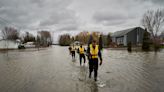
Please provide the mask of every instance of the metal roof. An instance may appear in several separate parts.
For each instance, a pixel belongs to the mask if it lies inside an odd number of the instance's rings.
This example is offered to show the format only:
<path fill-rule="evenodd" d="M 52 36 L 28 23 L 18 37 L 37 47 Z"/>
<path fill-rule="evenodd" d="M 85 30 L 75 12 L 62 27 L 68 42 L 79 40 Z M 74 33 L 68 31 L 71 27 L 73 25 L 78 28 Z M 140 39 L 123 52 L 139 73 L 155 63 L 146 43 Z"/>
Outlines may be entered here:
<path fill-rule="evenodd" d="M 137 28 L 141 28 L 139 27 L 133 27 L 135 28 L 131 28 L 119 31 L 115 32 L 112 34 L 110 35 L 113 37 L 118 37 L 123 36 L 131 31 L 132 31 Z"/>

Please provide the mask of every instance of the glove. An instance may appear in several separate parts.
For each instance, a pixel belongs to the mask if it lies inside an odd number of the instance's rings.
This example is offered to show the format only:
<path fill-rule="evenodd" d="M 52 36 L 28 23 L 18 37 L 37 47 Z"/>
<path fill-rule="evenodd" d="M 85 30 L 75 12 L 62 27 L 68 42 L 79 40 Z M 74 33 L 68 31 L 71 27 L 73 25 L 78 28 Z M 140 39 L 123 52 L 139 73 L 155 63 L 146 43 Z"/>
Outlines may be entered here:
<path fill-rule="evenodd" d="M 102 65 L 102 61 L 100 61 L 100 67 Z"/>

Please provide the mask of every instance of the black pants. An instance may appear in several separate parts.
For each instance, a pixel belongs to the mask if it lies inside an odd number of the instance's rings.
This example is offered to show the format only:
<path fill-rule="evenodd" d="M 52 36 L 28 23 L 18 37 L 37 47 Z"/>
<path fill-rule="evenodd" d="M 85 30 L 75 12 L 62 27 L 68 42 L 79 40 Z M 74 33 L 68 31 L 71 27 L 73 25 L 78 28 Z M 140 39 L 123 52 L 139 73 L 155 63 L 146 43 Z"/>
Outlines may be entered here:
<path fill-rule="evenodd" d="M 94 58 L 96 59 L 90 59 L 89 62 L 89 70 L 90 74 L 89 72 L 89 76 L 90 78 L 92 73 L 94 70 L 94 78 L 97 79 L 98 71 L 98 58 Z"/>
<path fill-rule="evenodd" d="M 75 58 L 75 51 L 71 51 L 72 57 L 73 58 Z"/>
<path fill-rule="evenodd" d="M 82 57 L 83 59 L 85 64 L 86 59 L 85 61 L 85 55 L 83 54 L 79 54 L 80 60 L 80 66 L 82 62 Z"/>

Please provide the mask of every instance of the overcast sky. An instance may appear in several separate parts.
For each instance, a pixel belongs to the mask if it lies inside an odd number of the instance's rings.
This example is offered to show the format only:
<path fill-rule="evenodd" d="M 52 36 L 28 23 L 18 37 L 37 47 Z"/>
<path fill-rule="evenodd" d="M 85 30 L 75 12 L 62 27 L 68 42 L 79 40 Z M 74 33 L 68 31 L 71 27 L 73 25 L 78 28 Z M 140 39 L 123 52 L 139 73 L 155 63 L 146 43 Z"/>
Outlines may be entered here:
<path fill-rule="evenodd" d="M 144 12 L 150 9 L 164 8 L 164 0 L 0 0 L 0 28 L 2 28 L 7 25 L 11 25 L 16 27 L 20 29 L 21 30 L 27 30 L 34 31 L 43 29 L 48 30 L 54 31 L 56 35 L 69 32 L 74 34 L 84 30 L 91 31 L 100 31 L 105 33 L 110 32 L 112 32 L 123 29 L 137 26 L 141 26 L 140 22 L 143 14 L 144 14 Z"/>

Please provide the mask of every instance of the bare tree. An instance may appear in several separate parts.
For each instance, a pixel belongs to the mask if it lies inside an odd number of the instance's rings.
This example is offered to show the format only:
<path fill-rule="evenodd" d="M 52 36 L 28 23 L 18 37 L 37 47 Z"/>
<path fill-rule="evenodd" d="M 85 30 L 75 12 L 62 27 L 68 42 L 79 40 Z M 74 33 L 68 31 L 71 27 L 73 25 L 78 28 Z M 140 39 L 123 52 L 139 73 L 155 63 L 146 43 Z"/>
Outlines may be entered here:
<path fill-rule="evenodd" d="M 5 46 L 8 50 L 8 44 L 9 46 L 8 40 L 15 40 L 19 38 L 19 31 L 16 29 L 12 27 L 6 27 L 2 30 L 1 31 L 1 32 L 3 40 L 5 40 Z"/>
<path fill-rule="evenodd" d="M 2 31 L 1 29 L 2 37 L 3 39 L 8 40 L 15 40 L 19 38 L 19 31 L 17 29 L 10 27 L 5 27 Z"/>
<path fill-rule="evenodd" d="M 154 47 L 154 48 L 156 52 L 159 48 L 159 42 L 158 35 L 161 30 L 162 26 L 164 23 L 164 10 L 158 9 L 156 11 L 152 10 L 147 11 L 144 15 L 142 21 L 143 26 L 147 29 L 148 33 L 149 31 L 153 39 Z"/>
<path fill-rule="evenodd" d="M 48 31 L 42 31 L 38 32 L 40 36 L 41 44 L 44 46 L 48 46 L 52 44 L 52 37 L 50 32 Z"/>
<path fill-rule="evenodd" d="M 152 37 L 154 38 L 152 39 L 156 39 L 160 30 L 161 30 L 161 28 L 164 23 L 164 10 L 161 10 L 159 9 L 155 11 L 151 10 L 147 11 L 144 15 L 142 21 L 143 26 L 150 32 Z"/>

